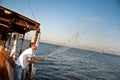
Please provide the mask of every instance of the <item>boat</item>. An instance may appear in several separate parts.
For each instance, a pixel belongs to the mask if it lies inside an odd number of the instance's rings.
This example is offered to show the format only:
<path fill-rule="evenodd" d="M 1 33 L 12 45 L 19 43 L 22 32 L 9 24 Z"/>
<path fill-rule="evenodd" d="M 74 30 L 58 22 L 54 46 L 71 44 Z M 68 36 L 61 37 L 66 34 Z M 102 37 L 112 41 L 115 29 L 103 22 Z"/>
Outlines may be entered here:
<path fill-rule="evenodd" d="M 24 42 L 26 34 L 27 33 L 31 31 L 35 31 L 34 38 L 30 37 L 32 38 L 32 42 L 35 42 L 37 45 L 38 39 L 39 41 L 40 31 L 40 23 L 37 22 L 31 19 L 20 14 L 9 9 L 2 6 L 0 6 L 0 80 L 14 80 L 13 66 L 14 66 L 15 61 L 16 57 L 20 55 L 22 53 L 24 46 Z M 32 68 L 33 70 L 32 64 L 29 65 L 28 74 L 30 76 L 26 76 L 26 80 L 31 80 L 32 78 Z M 19 38 L 20 42 L 19 53 L 16 53 L 16 48 L 18 40 Z"/>

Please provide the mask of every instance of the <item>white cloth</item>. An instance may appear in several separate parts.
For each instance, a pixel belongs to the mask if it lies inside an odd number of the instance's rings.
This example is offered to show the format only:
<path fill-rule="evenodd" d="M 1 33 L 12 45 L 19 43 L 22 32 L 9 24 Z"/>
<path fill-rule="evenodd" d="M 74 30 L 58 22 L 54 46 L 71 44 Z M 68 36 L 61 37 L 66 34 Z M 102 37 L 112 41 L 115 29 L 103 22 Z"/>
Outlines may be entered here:
<path fill-rule="evenodd" d="M 32 50 L 33 49 L 30 48 L 26 49 L 25 52 L 24 50 L 22 54 L 21 52 L 21 54 L 18 58 L 15 63 L 18 65 L 21 65 L 22 68 L 25 69 L 29 63 L 27 60 L 27 57 L 34 57 L 35 55 Z"/>

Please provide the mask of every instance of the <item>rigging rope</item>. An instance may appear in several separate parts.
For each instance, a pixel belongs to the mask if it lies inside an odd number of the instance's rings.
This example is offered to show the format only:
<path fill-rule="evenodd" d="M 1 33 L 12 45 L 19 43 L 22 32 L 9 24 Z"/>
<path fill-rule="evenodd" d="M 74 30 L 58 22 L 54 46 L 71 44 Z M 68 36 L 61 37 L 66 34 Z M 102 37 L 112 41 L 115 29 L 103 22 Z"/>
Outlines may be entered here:
<path fill-rule="evenodd" d="M 30 10 L 35 21 L 36 21 L 36 19 L 33 11 L 31 6 L 29 2 L 29 0 L 26 0 L 30 9 Z"/>

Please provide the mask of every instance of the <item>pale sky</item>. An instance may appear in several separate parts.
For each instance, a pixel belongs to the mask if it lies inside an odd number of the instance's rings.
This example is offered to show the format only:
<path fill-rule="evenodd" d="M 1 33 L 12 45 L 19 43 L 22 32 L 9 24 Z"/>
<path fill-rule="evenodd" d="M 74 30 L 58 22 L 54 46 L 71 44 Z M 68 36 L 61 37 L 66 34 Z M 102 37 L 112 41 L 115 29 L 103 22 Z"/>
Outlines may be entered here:
<path fill-rule="evenodd" d="M 40 23 L 41 25 L 41 40 L 44 41 L 55 43 L 61 43 L 70 44 L 71 47 L 74 43 L 74 46 L 80 46 L 91 47 L 101 49 L 107 49 L 111 50 L 118 51 L 120 52 L 120 7 L 120 1 L 118 0 L 0 0 L 0 5 L 1 5 L 16 12 L 21 14 L 34 20 Z M 29 35 L 33 35 L 31 34 L 29 33 Z"/>

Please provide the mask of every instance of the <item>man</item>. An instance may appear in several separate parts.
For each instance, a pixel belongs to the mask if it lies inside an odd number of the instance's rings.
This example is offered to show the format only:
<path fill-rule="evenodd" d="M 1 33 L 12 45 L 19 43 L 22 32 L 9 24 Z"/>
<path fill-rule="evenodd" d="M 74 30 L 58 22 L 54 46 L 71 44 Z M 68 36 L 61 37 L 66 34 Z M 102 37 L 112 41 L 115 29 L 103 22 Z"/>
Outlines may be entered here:
<path fill-rule="evenodd" d="M 14 80 L 24 80 L 26 71 L 25 70 L 29 63 L 39 64 L 41 60 L 45 60 L 47 58 L 45 57 L 41 58 L 35 57 L 34 51 L 36 48 L 36 44 L 35 43 L 31 43 L 30 46 L 30 48 L 29 48 L 24 51 L 23 52 L 18 58 L 15 63 L 14 70 Z"/>

